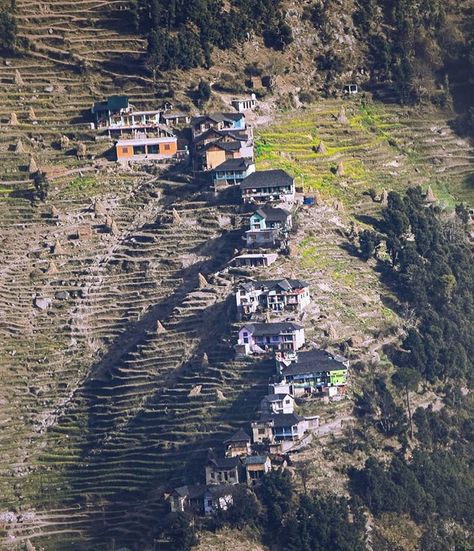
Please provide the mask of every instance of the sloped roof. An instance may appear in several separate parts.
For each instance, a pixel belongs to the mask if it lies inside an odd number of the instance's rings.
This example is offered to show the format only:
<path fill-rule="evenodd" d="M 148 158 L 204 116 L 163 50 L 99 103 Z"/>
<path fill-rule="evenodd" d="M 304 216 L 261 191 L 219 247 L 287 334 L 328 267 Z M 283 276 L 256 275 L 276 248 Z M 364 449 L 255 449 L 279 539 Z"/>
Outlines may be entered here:
<path fill-rule="evenodd" d="M 237 140 L 242 141 L 246 141 L 250 138 L 245 129 L 234 129 L 230 128 L 219 130 L 214 128 L 210 128 L 201 134 L 195 137 L 194 142 L 196 145 L 212 136 L 217 136 L 216 140 L 226 137 L 231 137 Z"/>
<path fill-rule="evenodd" d="M 290 396 L 289 395 L 288 393 L 280 393 L 276 394 L 270 394 L 264 397 L 263 400 L 265 400 L 268 402 L 275 402 L 283 400 L 286 396 Z"/>
<path fill-rule="evenodd" d="M 263 414 L 260 420 L 263 422 L 269 422 L 273 421 L 274 427 L 286 427 L 295 425 L 304 420 L 304 418 L 294 413 L 289 414 Z"/>
<path fill-rule="evenodd" d="M 194 485 L 185 485 L 174 489 L 174 492 L 178 494 L 181 497 L 187 497 L 191 499 L 196 498 L 203 496 L 207 489 L 207 485 L 198 484 Z"/>
<path fill-rule="evenodd" d="M 127 108 L 129 104 L 128 96 L 122 95 L 114 95 L 109 97 L 106 101 L 96 102 L 93 107 L 93 112 L 108 111 L 119 111 L 120 109 Z"/>
<path fill-rule="evenodd" d="M 265 464 L 268 458 L 268 456 L 264 456 L 254 455 L 255 456 L 250 456 L 246 457 L 243 461 L 245 465 L 254 465 Z"/>
<path fill-rule="evenodd" d="M 244 171 L 248 169 L 253 163 L 251 159 L 243 158 L 238 158 L 236 159 L 229 159 L 217 166 L 214 170 L 214 172 L 229 171 L 237 171 L 241 170 Z"/>
<path fill-rule="evenodd" d="M 237 467 L 241 462 L 240 457 L 231 457 L 233 458 L 225 457 L 213 457 L 208 459 L 208 463 L 212 463 L 216 468 L 221 469 L 232 469 Z"/>
<path fill-rule="evenodd" d="M 194 127 L 206 121 L 206 120 L 210 120 L 217 123 L 225 121 L 230 122 L 234 122 L 239 120 L 245 116 L 241 113 L 226 113 L 221 112 L 217 113 L 213 113 L 205 115 L 197 116 L 192 119 L 191 124 Z"/>
<path fill-rule="evenodd" d="M 275 322 L 273 323 L 258 323 L 250 324 L 243 326 L 247 329 L 255 336 L 268 336 L 297 331 L 304 328 L 300 325 L 293 322 Z"/>
<path fill-rule="evenodd" d="M 346 369 L 345 358 L 337 358 L 328 352 L 320 349 L 310 351 L 300 352 L 297 355 L 297 361 L 292 363 L 287 367 L 283 367 L 282 372 L 282 376 L 303 374 L 317 372 L 333 371 Z"/>
<path fill-rule="evenodd" d="M 225 444 L 229 443 L 244 442 L 250 442 L 251 439 L 249 435 L 241 428 L 235 434 L 225 441 L 224 442 Z"/>
<path fill-rule="evenodd" d="M 248 292 L 258 289 L 264 289 L 270 291 L 274 290 L 278 290 L 289 291 L 297 289 L 302 289 L 310 286 L 308 283 L 302 280 L 294 279 L 283 279 L 279 280 L 260 280 L 247 282 L 241 285 L 244 290 Z"/>
<path fill-rule="evenodd" d="M 205 145 L 203 149 L 206 150 L 210 149 L 212 147 L 216 147 L 224 150 L 225 151 L 235 151 L 239 150 L 241 146 L 239 141 L 226 142 L 222 141 L 214 141 L 216 142 L 211 142 Z"/>
<path fill-rule="evenodd" d="M 268 170 L 258 171 L 250 175 L 241 182 L 241 189 L 263 188 L 270 187 L 291 186 L 293 183 L 293 178 L 282 169 L 277 169 L 273 170 Z"/>
<path fill-rule="evenodd" d="M 285 209 L 277 207 L 277 208 L 267 205 L 256 210 L 254 214 L 256 214 L 270 222 L 283 222 L 287 220 L 288 216 L 290 216 L 290 212 Z"/>

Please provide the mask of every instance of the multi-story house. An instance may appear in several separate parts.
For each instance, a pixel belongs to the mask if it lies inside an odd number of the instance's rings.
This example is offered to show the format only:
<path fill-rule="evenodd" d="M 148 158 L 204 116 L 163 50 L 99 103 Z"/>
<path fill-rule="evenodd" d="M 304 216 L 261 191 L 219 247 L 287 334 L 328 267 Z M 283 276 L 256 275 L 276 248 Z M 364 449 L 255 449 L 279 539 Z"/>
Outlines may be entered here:
<path fill-rule="evenodd" d="M 268 170 L 258 171 L 245 178 L 240 184 L 242 199 L 245 203 L 249 203 L 254 202 L 258 203 L 265 202 L 292 202 L 295 198 L 295 187 L 293 178 L 284 171 L 280 169 Z"/>
<path fill-rule="evenodd" d="M 255 171 L 255 164 L 251 159 L 245 158 L 238 158 L 236 159 L 230 159 L 217 166 L 212 172 L 212 178 L 214 186 L 216 187 L 220 185 L 235 185 L 240 183 L 244 179 Z"/>
<path fill-rule="evenodd" d="M 203 134 L 207 131 L 211 129 L 219 131 L 226 130 L 242 130 L 246 129 L 246 123 L 244 114 L 240 113 L 214 113 L 210 114 L 198 116 L 192 119 L 191 124 L 191 129 L 193 141 L 195 142 L 197 137 Z"/>
<path fill-rule="evenodd" d="M 205 468 L 206 484 L 238 484 L 244 481 L 242 461 L 239 456 L 221 458 L 216 456 L 210 451 Z"/>
<path fill-rule="evenodd" d="M 260 420 L 252 422 L 253 442 L 267 442 L 271 444 L 275 442 L 288 441 L 296 442 L 302 439 L 308 428 L 308 423 L 304 418 L 299 416 L 294 413 L 289 414 L 263 414 Z"/>
<path fill-rule="evenodd" d="M 267 205 L 254 212 L 250 218 L 250 229 L 245 232 L 246 247 L 251 248 L 274 248 L 283 246 L 287 241 L 288 237 L 288 233 L 292 225 L 292 218 L 290 212 L 281 208 L 275 208 L 269 205 Z"/>
<path fill-rule="evenodd" d="M 285 414 L 294 413 L 295 400 L 293 396 L 288 393 L 279 393 L 277 394 L 269 394 L 262 399 L 260 405 L 260 411 L 264 414 L 269 414 L 273 413 L 278 414 L 282 413 Z"/>
<path fill-rule="evenodd" d="M 236 350 L 239 355 L 246 355 L 254 353 L 262 353 L 266 351 L 286 351 L 295 352 L 303 346 L 305 341 L 304 327 L 293 322 L 279 322 L 275 323 L 252 323 L 244 325 L 239 332 Z"/>
<path fill-rule="evenodd" d="M 275 312 L 280 312 L 286 310 L 297 312 L 303 311 L 310 303 L 310 298 L 309 285 L 304 281 L 293 279 L 284 279 L 280 280 L 271 280 L 251 281 L 240 285 L 236 293 L 236 298 L 237 314 L 239 319 L 250 317 L 259 310 L 265 310 L 269 309 Z"/>
<path fill-rule="evenodd" d="M 319 393 L 325 393 L 331 396 L 345 393 L 349 361 L 341 356 L 335 356 L 324 350 L 317 349 L 309 351 L 294 353 L 276 353 L 276 360 L 277 373 L 283 384 L 289 385 L 290 393 L 294 396 L 300 396 L 304 394 Z"/>

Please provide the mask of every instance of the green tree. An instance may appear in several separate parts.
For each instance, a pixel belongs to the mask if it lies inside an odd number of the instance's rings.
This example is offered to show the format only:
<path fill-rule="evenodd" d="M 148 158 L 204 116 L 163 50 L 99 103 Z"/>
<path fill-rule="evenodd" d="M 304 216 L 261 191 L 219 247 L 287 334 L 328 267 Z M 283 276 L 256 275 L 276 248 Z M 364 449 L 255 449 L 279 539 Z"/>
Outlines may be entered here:
<path fill-rule="evenodd" d="M 408 368 L 400 368 L 392 377 L 392 381 L 396 387 L 405 390 L 405 395 L 408 415 L 409 421 L 411 438 L 413 438 L 413 426 L 411 409 L 410 398 L 410 391 L 416 391 L 419 385 L 421 378 L 420 373 L 414 369 Z"/>
<path fill-rule="evenodd" d="M 165 538 L 169 539 L 173 546 L 173 549 L 177 551 L 188 551 L 199 542 L 195 531 L 193 519 L 187 513 L 175 513 L 170 515 L 167 524 L 164 529 L 163 534 Z"/>
<path fill-rule="evenodd" d="M 364 230 L 359 237 L 359 243 L 361 255 L 363 259 L 368 260 L 373 256 L 377 257 L 378 251 L 382 240 L 380 236 L 375 232 L 368 230 Z"/>
<path fill-rule="evenodd" d="M 47 199 L 50 185 L 46 173 L 38 171 L 34 175 L 34 184 L 35 190 L 33 194 L 33 199 L 43 202 Z"/>

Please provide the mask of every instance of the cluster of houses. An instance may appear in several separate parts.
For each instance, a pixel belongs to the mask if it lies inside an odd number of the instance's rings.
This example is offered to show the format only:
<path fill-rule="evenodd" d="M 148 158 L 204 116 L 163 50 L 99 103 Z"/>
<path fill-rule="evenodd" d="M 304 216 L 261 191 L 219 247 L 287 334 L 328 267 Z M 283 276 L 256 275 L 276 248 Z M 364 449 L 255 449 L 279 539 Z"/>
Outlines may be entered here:
<path fill-rule="evenodd" d="M 92 127 L 115 141 L 115 150 L 117 162 L 123 163 L 180 159 L 189 155 L 189 141 L 192 145 L 195 170 L 210 171 L 219 167 L 220 174 L 225 173 L 230 166 L 230 173 L 238 172 L 248 175 L 255 170 L 252 129 L 246 126 L 244 112 L 257 106 L 254 94 L 250 98 L 234 99 L 231 104 L 237 111 L 232 113 L 218 113 L 191 118 L 187 113 L 171 111 L 167 105 L 164 109 L 152 110 L 138 110 L 129 101 L 128 95 L 114 95 L 105 100 L 94 103 L 91 109 Z M 191 131 L 191 139 L 186 133 L 190 125 Z M 225 161 L 238 161 L 227 166 Z"/>
<path fill-rule="evenodd" d="M 243 237 L 245 252 L 234 257 L 228 265 L 240 278 L 235 294 L 238 328 L 236 356 L 270 355 L 276 367 L 266 394 L 261 400 L 257 418 L 250 425 L 249 435 L 242 428 L 224 443 L 225 451 L 221 456 L 210 449 L 205 466 L 205 484 L 180 486 L 167 494 L 171 510 L 206 515 L 227 509 L 232 502 L 235 488 L 255 484 L 273 468 L 286 467 L 288 460 L 287 453 L 304 445 L 310 433 L 319 427 L 319 416 L 304 417 L 298 414 L 296 401 L 306 396 L 340 397 L 345 393 L 348 364 L 347 360 L 319 349 L 305 350 L 305 328 L 299 322 L 311 302 L 309 286 L 305 281 L 287 278 L 268 280 L 253 279 L 242 269 L 268 266 L 276 260 L 280 252 L 288 249 L 289 235 L 293 227 L 293 212 L 298 203 L 294 179 L 283 170 L 256 170 L 252 127 L 247 126 L 244 111 L 252 107 L 254 99 L 234 105 L 236 112 L 205 114 L 191 119 L 187 114 L 156 111 L 136 111 L 125 96 L 114 96 L 93 106 L 94 126 L 116 138 L 117 159 L 121 162 L 176 158 L 181 148 L 176 130 L 189 125 L 190 133 L 185 151 L 191 154 L 194 171 L 204 175 L 212 184 L 216 193 L 222 189 L 239 190 L 242 208 L 249 224 Z"/>
<path fill-rule="evenodd" d="M 311 300 L 308 283 L 294 279 L 275 280 L 250 280 L 239 284 L 235 294 L 238 319 L 241 325 L 236 348 L 237 357 L 258 354 L 271 355 L 276 369 L 268 388 L 268 393 L 262 398 L 258 410 L 258 418 L 250 423 L 248 434 L 242 427 L 224 443 L 223 453 L 219 455 L 213 450 L 209 450 L 204 469 L 205 483 L 178 487 L 166 494 L 172 512 L 188 512 L 198 515 L 214 515 L 227 510 L 233 503 L 234 495 L 238 488 L 257 485 L 262 477 L 273 469 L 286 468 L 290 461 L 288 454 L 305 445 L 310 439 L 310 433 L 319 428 L 319 416 L 302 416 L 297 413 L 297 399 L 308 396 L 342 397 L 345 393 L 348 365 L 347 360 L 320 349 L 302 350 L 305 344 L 304 326 L 292 321 L 263 322 L 259 320 L 270 312 L 274 315 L 300 315 L 309 305 Z"/>
<path fill-rule="evenodd" d="M 286 468 L 290 461 L 288 456 L 282 454 L 268 453 L 263 445 L 252 444 L 252 439 L 242 428 L 224 442 L 224 452 L 219 455 L 211 449 L 208 453 L 204 468 L 205 484 L 185 485 L 174 489 L 166 494 L 172 512 L 188 512 L 198 515 L 211 515 L 221 511 L 225 511 L 233 502 L 235 491 L 243 487 L 253 486 L 258 483 L 261 478 L 275 468 Z"/>

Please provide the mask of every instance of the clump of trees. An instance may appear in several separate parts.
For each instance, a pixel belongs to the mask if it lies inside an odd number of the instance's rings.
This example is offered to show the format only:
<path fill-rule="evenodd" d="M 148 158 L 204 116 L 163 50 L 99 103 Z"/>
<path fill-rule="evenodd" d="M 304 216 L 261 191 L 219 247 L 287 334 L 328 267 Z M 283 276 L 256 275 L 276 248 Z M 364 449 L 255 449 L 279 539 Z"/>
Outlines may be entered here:
<path fill-rule="evenodd" d="M 148 36 L 148 64 L 153 70 L 188 69 L 195 67 L 211 65 L 211 52 L 214 47 L 228 49 L 238 42 L 245 40 L 252 32 L 262 35 L 267 46 L 280 50 L 293 41 L 291 29 L 285 21 L 281 6 L 281 0 L 232 0 L 228 3 L 230 9 L 225 9 L 222 0 L 196 0 L 192 2 L 185 0 L 132 0 L 130 14 L 136 31 Z"/>
<path fill-rule="evenodd" d="M 288 471 L 273 471 L 262 478 L 262 483 L 255 490 L 245 487 L 234 487 L 233 504 L 225 511 L 220 511 L 214 520 L 214 528 L 227 525 L 240 529 L 244 527 L 252 527 L 256 534 L 260 534 L 265 543 L 285 551 L 364 551 L 365 524 L 360 507 L 355 506 L 346 499 L 330 496 L 323 496 L 310 494 L 298 495 L 294 489 L 291 477 Z M 187 514 L 177 514 L 170 517 L 161 535 L 170 540 L 177 551 L 188 551 L 196 541 L 194 524 Z"/>
<path fill-rule="evenodd" d="M 471 397 L 459 395 L 441 411 L 434 411 L 432 407 L 417 409 L 413 416 L 418 443 L 409 460 L 402 454 L 395 456 L 387 466 L 371 456 L 362 469 L 349 470 L 350 488 L 355 500 L 365 505 L 376 517 L 388 512 L 408 515 L 416 522 L 426 527 L 420 541 L 420 550 L 454 549 L 469 549 L 468 542 L 473 540 L 472 525 L 474 518 L 472 499 L 474 488 L 474 478 L 472 474 L 473 446 L 474 440 L 473 405 Z M 441 538 L 440 533 L 460 546 L 438 547 L 434 545 Z M 428 529 L 434 525 L 438 528 L 434 531 Z"/>
<path fill-rule="evenodd" d="M 382 228 L 385 235 L 384 239 L 390 260 L 390 271 L 399 295 L 413 310 L 419 320 L 419 325 L 409 329 L 400 350 L 393 354 L 394 363 L 403 369 L 414 369 L 422 376 L 431 381 L 466 377 L 472 380 L 474 335 L 471 329 L 474 319 L 474 271 L 473 256 L 464 234 L 466 223 L 466 207 L 457 206 L 453 219 L 444 220 L 436 208 L 428 208 L 421 188 L 410 188 L 404 196 L 391 192 L 388 196 L 388 205 L 383 212 Z M 368 233 L 361 243 L 362 255 L 366 258 L 375 253 L 375 234 Z"/>
<path fill-rule="evenodd" d="M 17 27 L 14 15 L 16 6 L 15 4 L 15 0 L 0 0 L 0 50 L 10 51 L 14 50 L 16 45 Z"/>

